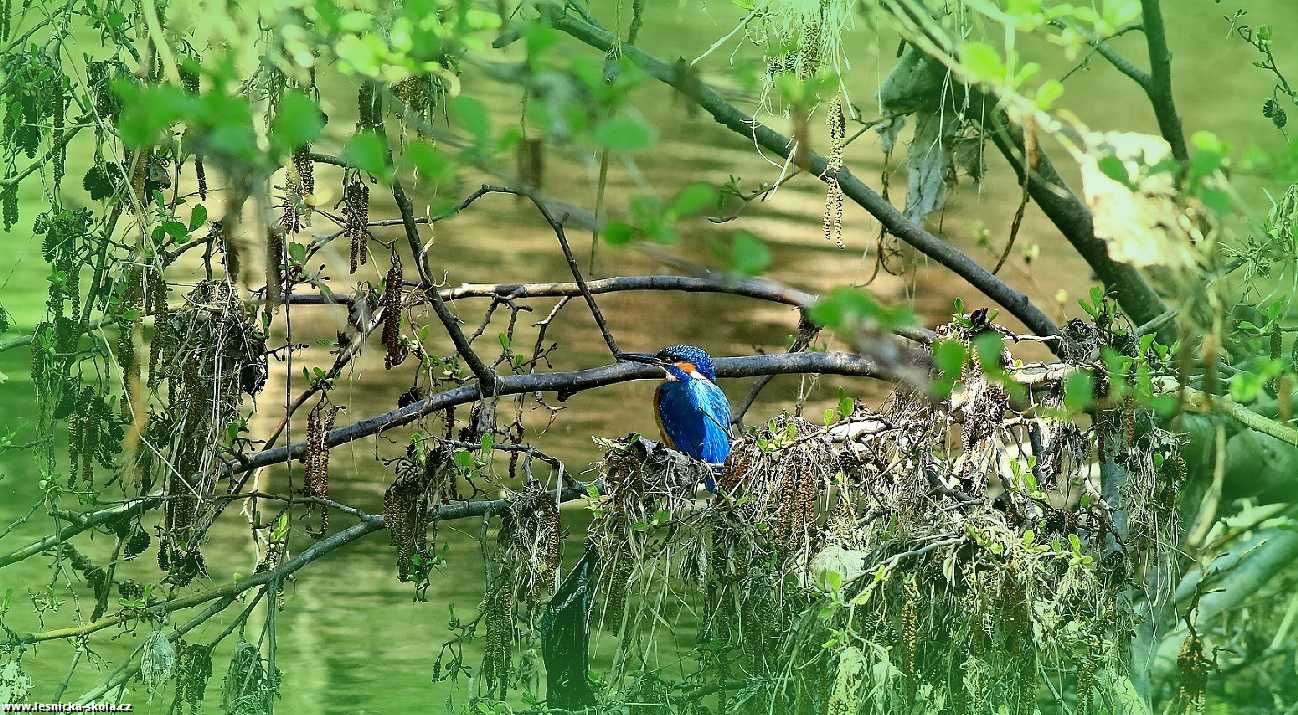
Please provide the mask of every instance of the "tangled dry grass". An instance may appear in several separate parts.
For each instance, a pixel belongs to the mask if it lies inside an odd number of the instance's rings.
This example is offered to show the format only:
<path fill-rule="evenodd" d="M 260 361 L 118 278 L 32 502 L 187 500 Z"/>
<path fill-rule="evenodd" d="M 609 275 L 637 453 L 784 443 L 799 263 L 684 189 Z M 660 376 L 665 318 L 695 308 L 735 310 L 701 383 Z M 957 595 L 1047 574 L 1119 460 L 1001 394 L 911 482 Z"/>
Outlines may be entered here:
<path fill-rule="evenodd" d="M 695 491 L 705 468 L 636 436 L 607 443 L 588 541 L 602 556 L 594 618 L 614 652 L 604 679 L 606 704 L 637 703 L 642 712 L 913 713 L 1031 712 L 1051 701 L 1079 713 L 1124 711 L 1132 704 L 1125 649 L 1136 626 L 1132 599 L 1147 600 L 1146 580 L 1169 555 L 1178 485 L 1177 441 L 1128 400 L 1101 411 L 1086 425 L 1060 412 L 1062 387 L 1036 387 L 1018 407 L 975 357 L 967 360 L 958 395 L 944 402 L 902 387 L 876 412 L 862 406 L 824 426 L 795 416 L 780 415 L 736 442 L 714 498 L 700 499 Z M 969 343 L 974 330 L 948 325 L 944 335 Z M 520 578 L 536 580 L 536 565 L 520 562 Z"/>

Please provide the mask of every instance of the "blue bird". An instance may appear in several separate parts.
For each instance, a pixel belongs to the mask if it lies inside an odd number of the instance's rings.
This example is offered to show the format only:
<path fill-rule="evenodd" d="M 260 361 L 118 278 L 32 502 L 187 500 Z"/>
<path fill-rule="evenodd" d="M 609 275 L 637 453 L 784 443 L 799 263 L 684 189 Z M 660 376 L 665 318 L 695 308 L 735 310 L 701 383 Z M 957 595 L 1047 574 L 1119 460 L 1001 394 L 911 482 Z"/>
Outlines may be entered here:
<path fill-rule="evenodd" d="M 665 348 L 653 355 L 642 353 L 622 353 L 618 357 L 623 360 L 653 365 L 663 369 L 665 380 L 655 391 L 655 414 L 664 441 L 668 446 L 689 456 L 713 465 L 723 464 L 731 450 L 730 437 L 731 409 L 726 395 L 716 384 L 715 368 L 709 355 L 697 346 L 677 345 Z M 707 487 L 711 492 L 715 490 L 714 480 L 708 479 Z"/>

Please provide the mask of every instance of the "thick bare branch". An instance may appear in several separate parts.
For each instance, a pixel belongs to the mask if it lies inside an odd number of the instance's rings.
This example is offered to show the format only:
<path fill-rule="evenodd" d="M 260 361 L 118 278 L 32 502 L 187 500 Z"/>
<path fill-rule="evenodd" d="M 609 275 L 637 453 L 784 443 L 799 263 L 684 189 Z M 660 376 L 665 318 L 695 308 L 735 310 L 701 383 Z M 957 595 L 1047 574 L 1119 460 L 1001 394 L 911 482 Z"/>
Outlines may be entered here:
<path fill-rule="evenodd" d="M 800 167 L 823 180 L 836 179 L 846 196 L 875 216 L 891 233 L 963 278 L 1020 320 L 1031 330 L 1040 335 L 1054 335 L 1059 331 L 1052 321 L 1023 294 L 1008 285 L 950 244 L 905 217 L 888 201 L 868 187 L 845 168 L 833 177 L 826 174 L 827 163 L 823 156 L 809 151 L 799 151 Z M 621 53 L 650 75 L 682 92 L 710 114 L 716 121 L 742 136 L 749 137 L 762 147 L 788 159 L 793 153 L 791 140 L 737 109 L 710 87 L 685 72 L 633 47 L 623 46 Z M 618 44 L 613 34 L 578 17 L 551 8 L 550 19 L 554 27 L 601 51 L 608 51 Z"/>
<path fill-rule="evenodd" d="M 1067 186 L 1044 151 L 1038 147 L 1035 169 L 1027 177 L 1028 190 L 1033 200 L 1087 263 L 1107 289 L 1113 293 L 1122 309 L 1137 323 L 1146 323 L 1167 312 L 1165 304 L 1136 268 L 1114 261 L 1108 254 L 1107 243 L 1094 235 L 1094 221 L 1091 212 L 1078 196 Z M 1024 178 L 1024 136 L 1018 128 L 997 116 L 992 118 L 993 126 L 990 135 L 999 150 L 1009 163 L 1022 182 Z M 1170 333 L 1160 336 L 1170 343 Z"/>
<path fill-rule="evenodd" d="M 1173 98 L 1171 75 L 1171 55 L 1167 42 L 1160 0 L 1141 0 L 1144 30 L 1148 48 L 1151 70 L 1149 83 L 1146 87 L 1157 119 L 1161 134 L 1171 147 L 1173 156 L 1183 162 L 1189 159 L 1180 118 Z"/>
<path fill-rule="evenodd" d="M 440 297 L 440 293 L 433 286 L 437 285 L 427 268 L 425 249 L 419 236 L 412 205 L 399 179 L 394 177 L 392 181 L 392 192 L 402 218 L 404 230 L 422 280 L 430 289 L 426 293 L 435 313 L 443 324 L 457 351 L 481 383 L 483 396 L 496 395 L 497 376 L 473 350 L 459 325 L 459 320 Z"/>
<path fill-rule="evenodd" d="M 907 366 L 882 365 L 871 359 L 846 353 L 807 352 L 718 358 L 715 362 L 718 376 L 724 378 L 751 377 L 774 374 L 815 373 L 879 378 L 895 381 L 905 379 Z M 504 395 L 534 392 L 557 392 L 562 400 L 579 391 L 637 379 L 658 379 L 662 371 L 651 366 L 632 363 L 619 363 L 612 365 L 575 371 L 502 376 L 497 379 L 497 395 Z M 335 446 L 408 424 L 423 416 L 453 406 L 475 401 L 482 396 L 477 384 L 468 384 L 435 394 L 405 407 L 380 414 L 331 431 L 326 437 L 327 445 Z M 305 442 L 257 453 L 233 469 L 237 473 L 281 462 L 306 453 Z M 923 360 L 922 355 L 914 354 L 916 361 Z"/>

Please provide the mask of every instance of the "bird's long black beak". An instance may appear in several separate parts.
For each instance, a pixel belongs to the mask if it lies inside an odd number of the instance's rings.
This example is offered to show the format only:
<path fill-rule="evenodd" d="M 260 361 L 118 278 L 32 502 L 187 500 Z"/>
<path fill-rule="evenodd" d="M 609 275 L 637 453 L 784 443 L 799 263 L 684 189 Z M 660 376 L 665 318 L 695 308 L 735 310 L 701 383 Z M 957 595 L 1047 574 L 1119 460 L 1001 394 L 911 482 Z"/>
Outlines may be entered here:
<path fill-rule="evenodd" d="M 661 367 L 665 365 L 665 362 L 654 355 L 646 353 L 624 353 L 617 354 L 618 360 L 636 362 Z"/>

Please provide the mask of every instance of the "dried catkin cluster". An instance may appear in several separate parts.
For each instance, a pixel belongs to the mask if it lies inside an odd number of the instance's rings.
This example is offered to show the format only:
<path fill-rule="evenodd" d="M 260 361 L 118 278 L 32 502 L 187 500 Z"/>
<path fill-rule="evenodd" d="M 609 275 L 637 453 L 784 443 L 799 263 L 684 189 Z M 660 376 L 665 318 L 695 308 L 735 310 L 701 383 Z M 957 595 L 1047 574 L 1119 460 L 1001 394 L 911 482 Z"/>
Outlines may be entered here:
<path fill-rule="evenodd" d="M 268 712 L 278 690 L 279 671 L 265 662 L 256 646 L 241 637 L 234 649 L 227 672 L 222 682 L 220 703 L 225 713 L 257 713 Z"/>
<path fill-rule="evenodd" d="M 343 232 L 350 242 L 350 272 L 354 274 L 360 265 L 368 263 L 368 252 L 366 243 L 369 236 L 369 188 L 361 176 L 353 174 L 345 183 L 343 194 Z"/>
<path fill-rule="evenodd" d="M 311 156 L 311 144 L 303 144 L 296 148 L 292 156 L 293 167 L 297 177 L 301 192 L 305 197 L 314 194 L 315 188 L 314 162 Z"/>
<path fill-rule="evenodd" d="M 175 696 L 171 708 L 172 713 L 179 714 L 183 712 L 182 706 L 187 706 L 190 715 L 198 715 L 202 710 L 202 703 L 206 692 L 207 684 L 213 672 L 211 650 L 202 644 L 187 644 L 182 642 L 178 650 L 174 672 L 175 686 Z"/>
<path fill-rule="evenodd" d="M 358 91 L 358 120 L 357 127 L 358 131 L 371 131 L 377 129 L 382 122 L 381 98 L 375 82 L 368 80 L 363 80 Z"/>
<path fill-rule="evenodd" d="M 1098 621 L 1086 634 L 1083 641 L 1083 652 L 1077 665 L 1076 678 L 1076 695 L 1077 705 L 1076 712 L 1080 715 L 1091 715 L 1098 712 L 1096 699 L 1097 675 L 1104 665 L 1105 655 L 1101 628 L 1102 621 Z"/>
<path fill-rule="evenodd" d="M 426 136 L 436 120 L 435 113 L 439 91 L 439 81 L 428 75 L 415 75 L 397 84 L 394 89 L 394 93 L 404 106 L 403 116 L 415 119 L 409 122 L 420 136 Z"/>
<path fill-rule="evenodd" d="M 146 639 L 141 648 L 140 663 L 140 675 L 141 681 L 147 691 L 152 694 L 158 690 L 171 676 L 176 660 L 176 650 L 174 645 L 161 630 L 154 630 Z"/>
<path fill-rule="evenodd" d="M 798 71 L 799 77 L 805 80 L 811 78 L 819 71 L 821 63 L 822 37 L 822 23 L 814 20 L 806 23 L 803 29 L 803 36 L 798 59 Z"/>
<path fill-rule="evenodd" d="M 87 487 L 91 486 L 93 473 L 93 456 L 97 449 L 100 439 L 99 433 L 100 417 L 97 413 L 100 400 L 92 387 L 85 385 L 78 394 L 73 390 L 73 399 L 72 412 L 68 415 L 69 468 L 70 484 L 75 484 L 78 478 Z"/>
<path fill-rule="evenodd" d="M 844 165 L 845 127 L 845 118 L 840 97 L 836 97 L 828 107 L 827 118 L 830 141 L 830 153 L 822 177 L 827 185 L 825 209 L 823 219 L 823 231 L 826 241 L 833 241 L 840 250 L 845 248 L 843 237 L 844 195 L 837 177 Z"/>
<path fill-rule="evenodd" d="M 291 235 L 299 234 L 304 229 L 304 224 L 302 211 L 303 203 L 302 199 L 303 193 L 297 179 L 291 175 L 285 180 L 284 193 L 281 202 L 281 211 L 279 226 L 284 233 Z"/>
<path fill-rule="evenodd" d="M 500 539 L 510 561 L 518 564 L 519 580 L 524 593 L 528 598 L 538 602 L 552 593 L 555 583 L 562 552 L 563 535 L 559 512 L 553 492 L 546 491 L 538 484 L 532 484 L 515 500 L 502 520 Z"/>
<path fill-rule="evenodd" d="M 919 641 L 918 634 L 918 624 L 919 620 L 918 607 L 919 593 L 914 579 L 909 579 L 903 588 L 904 597 L 900 615 L 899 634 L 901 658 L 900 667 L 905 678 L 912 683 L 916 682 L 918 674 L 917 670 Z"/>
<path fill-rule="evenodd" d="M 168 288 L 165 278 L 161 271 L 150 269 L 145 276 L 144 305 L 145 312 L 154 315 L 154 325 L 165 324 L 169 317 L 169 308 L 167 300 Z M 150 343 L 149 366 L 149 387 L 156 390 L 161 376 L 157 370 L 158 360 L 166 346 L 166 338 L 156 336 Z M 132 338 L 129 334 L 123 334 L 123 343 L 132 340 L 132 356 L 134 351 Z"/>
<path fill-rule="evenodd" d="M 328 499 L 329 485 L 329 448 L 326 435 L 332 430 L 339 407 L 330 404 L 323 397 L 308 415 L 306 448 L 307 452 L 303 460 L 304 474 L 304 495 L 319 499 Z M 327 505 L 318 502 L 307 505 L 308 516 L 315 516 L 318 521 L 318 527 L 313 533 L 320 537 L 327 531 L 329 511 Z"/>
<path fill-rule="evenodd" d="M 788 552 L 798 549 L 813 531 L 817 517 L 816 503 L 820 490 L 820 476 L 808 470 L 796 470 L 787 474 L 780 487 L 779 504 L 775 520 L 775 537 Z"/>
<path fill-rule="evenodd" d="M 407 356 L 407 348 L 401 341 L 400 324 L 402 312 L 402 300 L 403 286 L 402 266 L 399 253 L 393 250 L 391 266 L 386 276 L 384 292 L 381 301 L 383 316 L 382 341 L 386 349 L 385 366 L 388 370 L 401 364 Z"/>
<path fill-rule="evenodd" d="M 484 652 L 481 673 L 488 690 L 504 696 L 512 670 L 512 649 L 515 637 L 514 618 L 514 584 L 507 569 L 502 570 L 479 606 L 485 629 L 483 648 Z"/>
<path fill-rule="evenodd" d="M 283 293 L 285 285 L 285 278 L 284 271 L 286 255 L 284 237 L 284 231 L 279 227 L 273 227 L 267 231 L 266 242 L 266 281 L 267 300 L 273 304 L 278 302 Z"/>
<path fill-rule="evenodd" d="M 232 284 L 225 282 L 202 281 L 187 295 L 183 307 L 167 313 L 166 319 L 157 325 L 154 339 L 164 346 L 156 361 L 159 403 L 151 413 L 142 439 L 146 444 L 138 452 L 141 483 L 150 484 L 162 479 L 165 485 L 164 529 L 158 555 L 160 568 L 170 571 L 169 581 L 182 586 L 204 570 L 199 546 L 217 510 L 209 498 L 223 467 L 221 448 L 230 424 L 239 418 L 243 397 L 257 394 L 266 382 L 266 338 L 252 318 L 252 308 L 242 302 Z"/>
<path fill-rule="evenodd" d="M 384 493 L 384 518 L 389 530 L 391 543 L 398 548 L 397 567 L 399 581 L 408 581 L 426 570 L 431 554 L 430 526 L 435 535 L 437 507 L 441 500 L 448 472 L 447 468 L 448 456 L 444 449 L 425 450 L 413 444 L 407 448 L 406 455 L 397 461 L 396 478 Z"/>
<path fill-rule="evenodd" d="M 1179 652 L 1177 660 L 1177 668 L 1180 682 L 1178 688 L 1177 699 L 1183 713 L 1204 713 L 1206 704 L 1206 689 L 1207 679 L 1214 667 L 1213 661 L 1205 656 L 1203 642 L 1195 631 L 1191 629 Z"/>
<path fill-rule="evenodd" d="M 54 81 L 50 98 L 53 134 L 51 140 L 59 146 L 53 153 L 52 159 L 53 169 L 53 183 L 55 187 L 60 185 L 65 173 L 67 150 L 67 142 L 58 144 L 63 134 L 66 119 L 65 115 L 67 104 L 70 98 L 70 85 L 66 77 L 59 75 Z"/>

